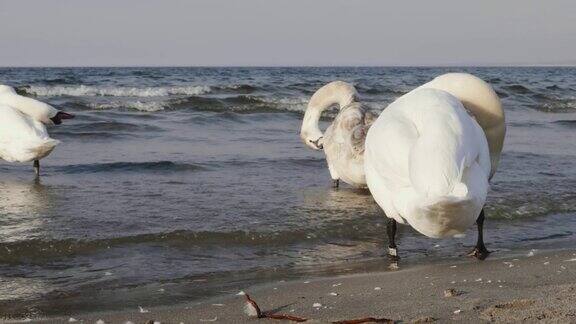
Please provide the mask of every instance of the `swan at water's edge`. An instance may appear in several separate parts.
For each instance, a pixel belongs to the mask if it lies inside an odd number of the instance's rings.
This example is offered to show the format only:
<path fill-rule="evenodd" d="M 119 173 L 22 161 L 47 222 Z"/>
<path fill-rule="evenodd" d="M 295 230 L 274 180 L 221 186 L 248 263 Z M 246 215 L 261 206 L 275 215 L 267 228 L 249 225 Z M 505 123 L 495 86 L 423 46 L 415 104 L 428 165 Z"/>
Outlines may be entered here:
<path fill-rule="evenodd" d="M 50 138 L 45 125 L 57 125 L 61 124 L 63 119 L 70 119 L 74 117 L 72 114 L 62 112 L 47 104 L 34 99 L 18 95 L 12 87 L 4 85 L 0 85 L 0 158 L 9 162 L 27 162 L 34 161 L 34 167 L 37 177 L 40 171 L 39 160 L 50 154 L 59 141 Z"/>
<path fill-rule="evenodd" d="M 317 150 L 324 150 L 330 174 L 335 187 L 338 187 L 339 179 L 355 187 L 366 187 L 366 182 L 364 168 L 364 144 L 367 132 L 376 117 L 358 101 L 358 93 L 352 84 L 340 81 L 334 81 L 317 90 L 311 98 L 308 104 L 303 120 L 300 136 L 304 143 L 311 148 Z M 319 127 L 318 122 L 323 111 L 333 105 L 339 105 L 339 112 L 332 123 L 323 134 Z"/>
<path fill-rule="evenodd" d="M 482 260 L 489 254 L 483 242 L 484 205 L 489 187 L 489 180 L 497 169 L 505 134 L 505 120 L 500 100 L 490 85 L 475 76 L 462 73 L 453 73 L 443 75 L 401 97 L 387 107 L 368 131 L 366 140 L 365 165 L 367 184 L 373 196 L 388 218 L 389 253 L 392 259 L 398 259 L 395 241 L 396 223 L 408 224 L 426 236 L 438 238 L 463 234 L 475 221 L 478 226 L 478 240 L 475 248 L 470 254 Z"/>

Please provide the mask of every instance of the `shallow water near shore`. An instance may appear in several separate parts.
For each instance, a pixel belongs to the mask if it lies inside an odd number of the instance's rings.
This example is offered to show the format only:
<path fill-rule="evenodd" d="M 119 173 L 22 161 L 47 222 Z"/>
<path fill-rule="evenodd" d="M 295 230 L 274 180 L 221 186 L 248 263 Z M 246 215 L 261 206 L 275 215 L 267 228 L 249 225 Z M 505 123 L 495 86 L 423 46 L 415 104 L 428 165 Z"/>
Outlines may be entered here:
<path fill-rule="evenodd" d="M 355 83 L 362 99 L 377 112 L 409 90 L 440 74 L 453 71 L 472 72 L 493 84 L 503 101 L 507 116 L 508 132 L 501 164 L 492 184 L 487 205 L 486 240 L 489 249 L 501 254 L 507 251 L 574 246 L 576 228 L 576 68 L 63 68 L 5 69 L 0 70 L 0 83 L 16 86 L 20 92 L 76 114 L 77 118 L 50 130 L 53 137 L 63 141 L 49 157 L 41 161 L 43 176 L 39 182 L 34 181 L 32 165 L 0 164 L 0 313 L 5 317 L 33 317 L 165 305 L 203 299 L 263 282 L 387 269 L 385 219 L 367 191 L 348 188 L 332 189 L 323 154 L 306 149 L 297 135 L 307 100 L 320 85 L 338 79 Z M 475 228 L 463 239 L 432 240 L 406 227 L 401 227 L 398 241 L 404 265 L 462 256 L 475 243 Z M 326 127 L 334 111 L 322 122 Z"/>

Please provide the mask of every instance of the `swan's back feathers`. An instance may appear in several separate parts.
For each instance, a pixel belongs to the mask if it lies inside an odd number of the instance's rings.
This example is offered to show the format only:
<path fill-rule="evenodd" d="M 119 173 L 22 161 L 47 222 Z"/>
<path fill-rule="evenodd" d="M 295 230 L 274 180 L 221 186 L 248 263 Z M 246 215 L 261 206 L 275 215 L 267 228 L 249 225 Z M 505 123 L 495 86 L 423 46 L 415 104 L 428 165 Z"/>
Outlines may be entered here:
<path fill-rule="evenodd" d="M 478 126 L 467 116 L 463 106 L 458 99 L 443 91 L 429 90 L 418 90 L 406 98 L 410 107 L 401 107 L 402 110 L 411 110 L 411 117 L 418 135 L 413 143 L 409 157 L 409 171 L 412 187 L 422 195 L 429 198 L 449 196 L 463 197 L 467 195 L 467 190 L 462 182 L 463 171 L 475 162 L 479 162 L 481 155 L 485 157 L 487 152 L 480 152 L 480 148 L 487 145 L 485 138 L 482 144 L 482 136 L 478 136 Z"/>
<path fill-rule="evenodd" d="M 10 162 L 27 162 L 45 157 L 58 145 L 59 141 L 50 138 L 45 127 L 42 123 L 27 116 L 12 107 L 0 104 L 0 158 Z"/>
<path fill-rule="evenodd" d="M 4 85 L 0 85 L 0 105 L 10 106 L 31 118 L 35 120 L 43 123 L 46 125 L 53 125 L 51 118 L 55 117 L 58 112 L 55 108 L 45 103 L 32 98 L 19 95 L 12 87 Z"/>
<path fill-rule="evenodd" d="M 505 121 L 505 116 L 500 99 L 492 87 L 487 83 L 481 79 L 473 75 L 466 73 L 446 73 L 419 87 L 424 88 L 436 89 L 445 91 L 455 96 L 474 117 L 484 132 L 487 139 L 491 158 L 491 168 L 490 177 L 492 177 L 497 169 L 503 145 L 506 130 Z"/>
<path fill-rule="evenodd" d="M 370 129 L 366 141 L 366 173 L 368 185 L 376 200 L 388 216 L 403 222 L 407 221 L 416 229 L 426 235 L 436 237 L 456 234 L 464 231 L 477 218 L 478 207 L 484 203 L 488 187 L 487 178 L 490 171 L 490 162 L 487 143 L 481 128 L 467 113 L 458 99 L 444 91 L 433 89 L 417 89 L 402 97 L 387 107 Z"/>

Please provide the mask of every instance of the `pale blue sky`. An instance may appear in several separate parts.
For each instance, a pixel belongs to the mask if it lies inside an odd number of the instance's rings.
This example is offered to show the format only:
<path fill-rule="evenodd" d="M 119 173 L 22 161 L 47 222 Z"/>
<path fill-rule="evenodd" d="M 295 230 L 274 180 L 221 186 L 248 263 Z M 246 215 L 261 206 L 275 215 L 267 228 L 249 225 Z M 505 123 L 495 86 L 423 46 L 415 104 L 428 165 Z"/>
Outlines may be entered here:
<path fill-rule="evenodd" d="M 394 1 L 373 0 L 166 0 L 162 1 L 132 0 L 0 0 L 0 66 L 111 66 L 170 65 L 250 65 L 267 66 L 290 65 L 479 65 L 576 64 L 576 2 L 572 0 L 545 1 L 541 0 L 490 0 L 474 1 L 452 0 L 412 0 Z"/>

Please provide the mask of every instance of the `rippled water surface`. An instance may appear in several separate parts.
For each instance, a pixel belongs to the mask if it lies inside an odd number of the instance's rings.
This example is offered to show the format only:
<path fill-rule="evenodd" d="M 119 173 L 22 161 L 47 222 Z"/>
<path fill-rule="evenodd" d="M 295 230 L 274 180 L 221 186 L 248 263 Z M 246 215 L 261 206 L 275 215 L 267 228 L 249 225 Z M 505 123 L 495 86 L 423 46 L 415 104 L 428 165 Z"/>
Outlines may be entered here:
<path fill-rule="evenodd" d="M 502 162 L 493 182 L 487 205 L 486 239 L 489 249 L 499 251 L 572 246 L 576 237 L 576 68 L 60 68 L 48 69 L 0 69 L 0 83 L 14 85 L 20 93 L 37 98 L 76 114 L 77 118 L 50 130 L 53 137 L 63 141 L 49 157 L 41 161 L 44 174 L 40 182 L 34 181 L 32 166 L 0 162 L 0 315 L 25 317 L 163 305 L 206 298 L 262 282 L 386 268 L 384 219 L 368 192 L 345 187 L 333 191 L 322 152 L 309 151 L 300 143 L 298 132 L 306 101 L 317 88 L 335 78 L 355 83 L 363 100 L 378 112 L 396 98 L 437 75 L 451 71 L 467 71 L 477 75 L 494 85 L 504 104 L 507 115 L 508 130 Z M 405 264 L 461 256 L 475 241 L 474 229 L 463 239 L 432 240 L 401 226 L 399 244 Z M 332 111 L 323 123 L 326 127 Z"/>

